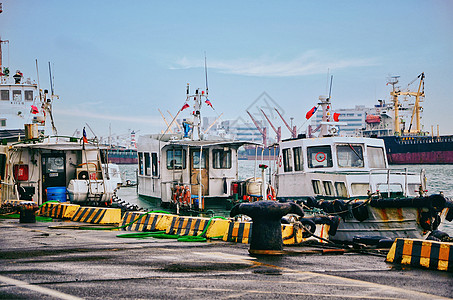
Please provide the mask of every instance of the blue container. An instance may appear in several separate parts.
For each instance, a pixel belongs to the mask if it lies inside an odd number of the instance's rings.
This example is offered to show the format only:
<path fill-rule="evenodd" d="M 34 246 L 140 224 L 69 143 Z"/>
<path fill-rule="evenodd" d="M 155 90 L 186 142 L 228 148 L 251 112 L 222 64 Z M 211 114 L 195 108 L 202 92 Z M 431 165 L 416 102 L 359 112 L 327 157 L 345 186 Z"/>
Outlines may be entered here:
<path fill-rule="evenodd" d="M 54 200 L 61 202 L 66 202 L 67 198 L 66 197 L 66 187 L 48 187 L 47 190 L 47 201 Z"/>

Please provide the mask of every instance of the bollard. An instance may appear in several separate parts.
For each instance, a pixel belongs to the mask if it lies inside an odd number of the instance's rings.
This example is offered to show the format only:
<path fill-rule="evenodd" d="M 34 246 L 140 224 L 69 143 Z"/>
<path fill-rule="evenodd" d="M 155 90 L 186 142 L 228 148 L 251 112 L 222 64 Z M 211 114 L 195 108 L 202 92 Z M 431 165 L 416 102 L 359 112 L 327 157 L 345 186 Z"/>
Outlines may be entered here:
<path fill-rule="evenodd" d="M 239 214 L 244 214 L 250 216 L 253 222 L 249 253 L 253 254 L 282 254 L 283 246 L 281 223 L 281 218 L 286 215 L 292 213 L 300 216 L 304 215 L 302 207 L 293 202 L 281 203 L 274 201 L 269 201 L 259 201 L 251 203 L 243 203 L 235 205 L 230 212 L 230 216 L 233 217 Z"/>
<path fill-rule="evenodd" d="M 19 222 L 22 223 L 36 223 L 36 218 L 35 213 L 39 208 L 37 204 L 33 202 L 24 202 L 20 204 L 19 208 L 20 218 Z"/>

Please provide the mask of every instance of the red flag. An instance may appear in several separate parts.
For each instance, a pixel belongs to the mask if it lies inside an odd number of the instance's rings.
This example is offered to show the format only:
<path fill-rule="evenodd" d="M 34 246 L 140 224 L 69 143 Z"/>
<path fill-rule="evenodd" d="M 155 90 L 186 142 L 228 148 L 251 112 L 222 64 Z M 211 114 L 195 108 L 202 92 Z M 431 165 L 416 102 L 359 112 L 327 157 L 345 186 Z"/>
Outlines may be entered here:
<path fill-rule="evenodd" d="M 333 116 L 333 120 L 336 122 L 340 121 L 339 120 L 340 113 L 334 113 Z"/>
<path fill-rule="evenodd" d="M 83 141 L 84 143 L 88 143 L 86 132 L 84 127 L 83 129 Z"/>
<path fill-rule="evenodd" d="M 182 112 L 183 110 L 190 107 L 188 103 L 185 103 L 181 109 Z"/>
<path fill-rule="evenodd" d="M 312 117 L 317 110 L 317 108 L 315 105 L 311 110 L 307 112 L 306 117 L 307 120 Z"/>
<path fill-rule="evenodd" d="M 32 114 L 36 114 L 40 112 L 39 111 L 37 107 L 33 105 L 31 105 L 31 112 Z"/>
<path fill-rule="evenodd" d="M 213 108 L 212 104 L 209 99 L 206 99 L 205 102 L 206 104 L 212 108 Z"/>

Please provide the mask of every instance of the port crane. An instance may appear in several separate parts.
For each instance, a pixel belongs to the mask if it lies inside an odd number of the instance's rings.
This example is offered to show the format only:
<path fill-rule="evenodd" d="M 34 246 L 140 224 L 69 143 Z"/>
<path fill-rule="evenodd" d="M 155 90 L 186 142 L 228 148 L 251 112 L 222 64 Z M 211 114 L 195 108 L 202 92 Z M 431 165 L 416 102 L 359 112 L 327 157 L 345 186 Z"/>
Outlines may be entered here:
<path fill-rule="evenodd" d="M 274 108 L 275 110 L 278 114 L 290 132 L 291 134 L 291 138 L 296 138 L 297 136 L 297 126 L 295 126 L 292 128 L 291 128 L 281 114 L 277 109 L 278 108 Z"/>
<path fill-rule="evenodd" d="M 420 113 L 421 109 L 420 104 L 420 98 L 425 97 L 424 90 L 424 80 L 425 76 L 423 72 L 408 84 L 409 87 L 413 83 L 418 79 L 420 79 L 418 90 L 417 92 L 402 91 L 397 87 L 394 86 L 399 82 L 399 76 L 393 76 L 389 82 L 392 86 L 392 90 L 390 93 L 393 98 L 394 112 L 394 130 L 396 135 L 400 135 L 405 132 L 401 132 L 400 126 L 399 111 L 399 101 L 398 97 L 402 95 L 412 96 L 416 97 L 416 98 L 411 118 L 411 122 L 409 128 L 408 133 L 421 133 L 420 118 Z M 416 130 L 411 130 L 413 120 L 415 115 L 416 123 Z"/>
<path fill-rule="evenodd" d="M 263 144 L 266 149 L 267 146 L 267 132 L 266 127 L 261 127 L 258 123 L 253 117 L 249 111 L 246 111 L 248 115 L 249 115 L 252 120 L 254 124 L 261 134 L 263 138 Z"/>
<path fill-rule="evenodd" d="M 280 142 L 281 140 L 281 128 L 280 126 L 276 129 L 268 117 L 261 108 L 260 110 L 265 117 L 276 134 L 276 138 L 277 142 Z"/>

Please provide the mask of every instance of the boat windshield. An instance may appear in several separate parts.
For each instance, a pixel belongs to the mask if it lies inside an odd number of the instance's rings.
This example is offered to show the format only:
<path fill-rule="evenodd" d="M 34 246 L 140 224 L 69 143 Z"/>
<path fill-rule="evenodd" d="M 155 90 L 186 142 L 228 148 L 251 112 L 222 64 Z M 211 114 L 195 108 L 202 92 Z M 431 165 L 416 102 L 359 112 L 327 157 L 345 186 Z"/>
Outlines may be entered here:
<path fill-rule="evenodd" d="M 309 168 L 317 168 L 332 167 L 332 160 L 331 147 L 327 145 L 328 146 L 319 146 L 309 147 L 307 148 L 308 164 Z"/>
<path fill-rule="evenodd" d="M 367 146 L 367 152 L 369 167 L 372 168 L 386 168 L 386 164 L 384 155 L 384 151 L 382 147 L 379 147 Z"/>
<path fill-rule="evenodd" d="M 341 167 L 364 167 L 363 153 L 363 149 L 361 145 L 354 145 L 349 144 L 345 145 L 337 145 L 337 152 L 338 166 Z"/>

